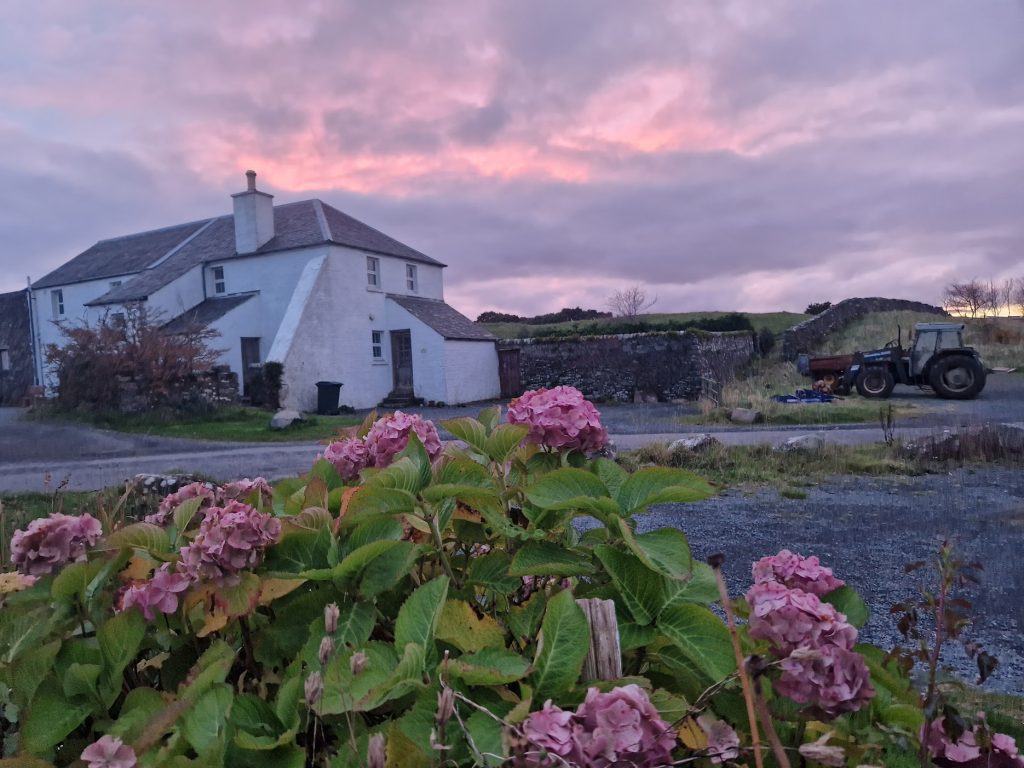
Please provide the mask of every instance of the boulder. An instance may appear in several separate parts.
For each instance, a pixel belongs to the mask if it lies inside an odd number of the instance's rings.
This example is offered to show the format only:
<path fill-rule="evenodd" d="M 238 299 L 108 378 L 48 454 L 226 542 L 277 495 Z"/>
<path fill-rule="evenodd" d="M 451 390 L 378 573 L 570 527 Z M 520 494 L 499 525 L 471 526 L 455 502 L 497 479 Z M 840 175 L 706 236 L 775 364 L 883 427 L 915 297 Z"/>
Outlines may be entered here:
<path fill-rule="evenodd" d="M 711 435 L 706 433 L 700 433 L 676 440 L 669 445 L 669 451 L 684 450 L 690 452 L 700 452 L 720 444 L 718 440 Z"/>
<path fill-rule="evenodd" d="M 730 413 L 729 418 L 731 422 L 749 424 L 764 422 L 763 414 L 758 410 L 745 408 L 734 408 Z"/>
<path fill-rule="evenodd" d="M 775 448 L 776 451 L 787 453 L 806 451 L 816 451 L 821 449 L 825 444 L 825 440 L 820 434 L 805 434 L 789 438 Z"/>
<path fill-rule="evenodd" d="M 996 432 L 999 445 L 1002 450 L 1013 453 L 1024 453 L 1024 422 L 1020 423 L 1006 423 L 997 425 Z"/>
<path fill-rule="evenodd" d="M 275 413 L 270 422 L 270 428 L 274 430 L 280 430 L 285 429 L 296 423 L 303 421 L 304 417 L 301 413 L 295 410 L 285 409 Z"/>

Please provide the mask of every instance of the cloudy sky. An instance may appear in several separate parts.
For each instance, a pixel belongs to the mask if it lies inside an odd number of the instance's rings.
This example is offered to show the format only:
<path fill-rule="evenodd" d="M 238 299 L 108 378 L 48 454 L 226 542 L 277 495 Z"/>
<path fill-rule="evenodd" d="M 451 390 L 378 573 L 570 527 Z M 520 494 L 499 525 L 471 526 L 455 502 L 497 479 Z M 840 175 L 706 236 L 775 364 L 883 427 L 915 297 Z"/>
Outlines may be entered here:
<path fill-rule="evenodd" d="M 888 0 L 623 2 L 619 0 L 242 1 L 6 0 L 0 6 L 0 290 L 18 289 L 103 238 L 230 212 L 230 193 L 242 190 L 247 167 L 279 202 L 318 197 L 447 263 L 446 293 L 451 303 L 471 316 L 487 308 L 528 314 L 577 305 L 602 307 L 611 291 L 639 283 L 657 296 L 660 311 L 801 309 L 810 301 L 874 294 L 937 301 L 950 278 L 1024 276 L 1024 3 L 1019 0 Z"/>

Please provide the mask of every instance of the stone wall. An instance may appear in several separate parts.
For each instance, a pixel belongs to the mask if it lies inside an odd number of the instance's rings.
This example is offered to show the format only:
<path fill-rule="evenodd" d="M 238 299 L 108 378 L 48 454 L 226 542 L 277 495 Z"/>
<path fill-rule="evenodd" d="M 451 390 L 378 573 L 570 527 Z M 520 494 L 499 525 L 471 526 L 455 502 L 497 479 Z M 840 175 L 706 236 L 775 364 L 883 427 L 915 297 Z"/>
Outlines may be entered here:
<path fill-rule="evenodd" d="M 216 366 L 210 370 L 194 374 L 178 382 L 169 392 L 159 396 L 152 393 L 147 381 L 127 376 L 118 376 L 118 411 L 128 414 L 141 413 L 155 409 L 169 409 L 184 413 L 206 411 L 219 406 L 234 404 L 239 401 L 239 384 L 237 375 L 227 366 Z"/>
<path fill-rule="evenodd" d="M 870 313 L 897 311 L 909 311 L 948 316 L 944 309 L 927 304 L 908 300 L 872 297 L 846 299 L 831 307 L 820 314 L 803 321 L 783 333 L 782 355 L 785 360 L 795 360 L 800 353 L 814 353 L 817 345 L 828 336 Z M 885 343 L 884 339 L 878 343 Z"/>
<path fill-rule="evenodd" d="M 753 335 L 747 332 L 721 333 L 684 331 L 674 332 L 545 339 L 502 340 L 502 347 L 520 349 L 521 382 L 524 390 L 569 384 L 581 390 L 587 398 L 597 401 L 630 402 L 639 399 L 656 399 L 662 401 L 697 398 L 702 390 L 702 379 L 707 378 L 721 383 L 732 378 L 737 370 L 749 362 L 755 353 Z"/>
<path fill-rule="evenodd" d="M 26 290 L 0 294 L 0 349 L 6 349 L 10 365 L 10 370 L 0 370 L 0 404 L 8 405 L 17 403 L 26 395 L 26 391 L 33 383 L 33 364 L 29 315 Z"/>

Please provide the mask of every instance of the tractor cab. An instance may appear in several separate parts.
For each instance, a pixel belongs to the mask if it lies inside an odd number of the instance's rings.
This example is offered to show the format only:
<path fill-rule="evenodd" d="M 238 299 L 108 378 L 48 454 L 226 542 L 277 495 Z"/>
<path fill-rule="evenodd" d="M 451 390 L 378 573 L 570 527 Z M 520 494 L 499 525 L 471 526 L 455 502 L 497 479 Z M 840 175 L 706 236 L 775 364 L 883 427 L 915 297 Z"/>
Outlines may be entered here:
<path fill-rule="evenodd" d="M 923 373 L 928 362 L 937 355 L 947 350 L 960 349 L 964 348 L 962 336 L 965 325 L 961 323 L 920 323 L 915 326 L 915 334 L 909 354 L 908 365 L 910 376 L 919 376 Z"/>

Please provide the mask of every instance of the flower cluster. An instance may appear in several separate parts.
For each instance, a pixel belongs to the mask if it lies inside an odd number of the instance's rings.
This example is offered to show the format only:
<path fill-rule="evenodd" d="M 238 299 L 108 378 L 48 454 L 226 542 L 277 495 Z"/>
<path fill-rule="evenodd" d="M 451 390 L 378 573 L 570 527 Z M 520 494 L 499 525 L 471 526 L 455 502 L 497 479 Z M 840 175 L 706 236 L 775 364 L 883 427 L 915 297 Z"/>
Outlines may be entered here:
<path fill-rule="evenodd" d="M 768 641 L 773 655 L 780 660 L 781 676 L 773 683 L 777 692 L 800 704 L 805 704 L 821 718 L 832 719 L 845 712 L 857 710 L 874 695 L 869 679 L 869 672 L 863 658 L 853 650 L 858 631 L 831 605 L 820 600 L 818 594 L 826 594 L 842 584 L 827 568 L 822 568 L 816 558 L 805 559 L 784 549 L 777 556 L 762 559 L 753 566 L 754 584 L 746 596 L 751 610 L 749 628 L 750 638 Z"/>
<path fill-rule="evenodd" d="M 947 733 L 944 716 L 931 723 L 926 732 L 923 728 L 921 736 L 936 764 L 942 766 L 967 766 L 981 768 L 985 766 L 1004 766 L 1008 768 L 1024 768 L 1024 757 L 1019 755 L 1015 739 L 1006 734 L 988 732 L 984 725 L 984 713 L 978 713 L 978 717 L 982 722 L 969 729 L 965 729 L 954 739 Z M 981 747 L 986 741 L 989 745 L 989 750 Z M 984 730 L 985 738 L 981 737 Z"/>
<path fill-rule="evenodd" d="M 334 466 L 343 481 L 356 480 L 363 469 L 373 467 L 381 469 L 390 465 L 398 454 L 407 446 L 410 434 L 415 433 L 426 450 L 431 462 L 436 461 L 444 449 L 437 430 L 434 424 L 418 415 L 397 411 L 392 414 L 378 419 L 371 427 L 365 438 L 348 437 L 331 443 L 317 458 L 327 460 Z"/>
<path fill-rule="evenodd" d="M 527 392 L 510 403 L 507 417 L 509 422 L 528 426 L 527 441 L 551 448 L 568 450 L 577 449 L 585 453 L 593 453 L 607 446 L 608 434 L 601 424 L 599 413 L 592 403 L 586 399 L 578 389 L 568 386 L 558 386 L 551 389 L 540 389 Z"/>
<path fill-rule="evenodd" d="M 85 762 L 88 768 L 134 768 L 137 764 L 137 758 L 131 747 L 123 743 L 121 739 L 109 735 L 105 735 L 86 748 L 81 754 L 81 760 Z"/>
<path fill-rule="evenodd" d="M 272 503 L 273 491 L 268 482 L 261 476 L 253 479 L 245 478 L 216 487 L 207 482 L 195 482 L 184 486 L 176 492 L 167 496 L 161 501 L 157 512 L 145 517 L 147 523 L 164 526 L 170 522 L 175 509 L 184 502 L 197 497 L 203 499 L 199 509 L 203 510 L 232 501 L 248 503 L 257 503 L 267 507 Z"/>
<path fill-rule="evenodd" d="M 712 764 L 719 764 L 736 759 L 739 755 L 740 740 L 737 733 L 729 724 L 722 720 L 717 719 L 707 714 L 702 714 L 697 719 L 697 723 L 707 738 L 706 753 Z"/>
<path fill-rule="evenodd" d="M 269 514 L 260 512 L 248 505 L 230 500 L 224 507 L 212 507 L 208 510 L 196 536 L 190 544 L 182 548 L 179 569 L 187 575 L 191 581 L 213 580 L 223 584 L 235 583 L 238 571 L 256 566 L 262 562 L 265 548 L 278 541 L 281 533 L 281 522 Z"/>
<path fill-rule="evenodd" d="M 174 613 L 178 606 L 179 594 L 187 590 L 191 583 L 188 576 L 173 570 L 170 563 L 165 563 L 149 580 L 134 583 L 125 591 L 121 603 L 121 611 L 134 606 L 141 609 L 147 620 L 154 620 L 154 609 L 164 614 Z"/>
<path fill-rule="evenodd" d="M 615 765 L 629 765 L 638 768 L 651 768 L 671 763 L 671 752 L 676 742 L 673 728 L 663 721 L 643 690 L 638 685 L 626 685 L 606 693 L 590 688 L 584 701 L 575 712 L 565 711 L 547 701 L 541 710 L 530 715 L 523 725 L 523 734 L 532 748 L 558 756 L 557 765 L 568 764 L 591 768 L 604 768 Z"/>
<path fill-rule="evenodd" d="M 202 506 L 211 506 L 216 502 L 217 496 L 216 491 L 213 486 L 205 482 L 195 482 L 184 486 L 174 493 L 167 495 L 160 503 L 157 512 L 145 517 L 145 522 L 161 526 L 168 524 L 176 508 L 185 501 L 198 497 L 203 499 Z"/>
<path fill-rule="evenodd" d="M 753 576 L 755 584 L 767 582 L 776 582 L 793 589 L 798 589 L 819 596 L 823 596 L 844 585 L 843 581 L 834 577 L 831 569 L 822 566 L 817 556 L 804 558 L 784 548 L 776 555 L 763 558 L 753 565 Z"/>
<path fill-rule="evenodd" d="M 100 522 L 88 514 L 70 516 L 54 512 L 49 517 L 32 521 L 26 530 L 16 530 L 11 541 L 11 560 L 26 575 L 46 575 L 69 562 L 84 559 L 87 547 L 94 546 L 102 533 Z"/>
<path fill-rule="evenodd" d="M 221 503 L 232 500 L 253 504 L 254 502 L 262 506 L 268 506 L 272 504 L 273 496 L 273 490 L 267 480 L 262 477 L 257 477 L 253 479 L 245 478 L 224 484 L 217 490 L 217 500 Z"/>

